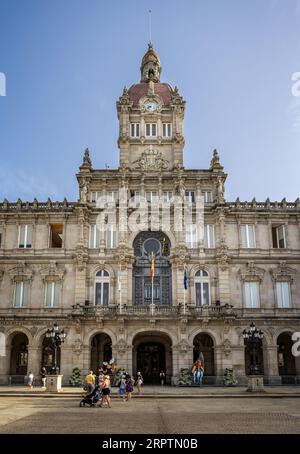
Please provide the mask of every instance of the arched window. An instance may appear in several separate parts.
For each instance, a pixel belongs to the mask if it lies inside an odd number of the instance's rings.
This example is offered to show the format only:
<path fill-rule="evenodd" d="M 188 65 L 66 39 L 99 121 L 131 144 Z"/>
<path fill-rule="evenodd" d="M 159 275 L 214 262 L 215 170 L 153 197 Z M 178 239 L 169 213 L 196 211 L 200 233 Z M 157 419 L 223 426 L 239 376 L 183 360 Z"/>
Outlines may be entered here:
<path fill-rule="evenodd" d="M 210 304 L 210 284 L 209 275 L 207 271 L 203 270 L 200 270 L 195 273 L 195 290 L 196 302 L 196 306 L 202 306 L 208 304 Z"/>
<path fill-rule="evenodd" d="M 95 305 L 104 306 L 108 306 L 109 302 L 109 274 L 106 270 L 101 270 L 96 273 L 95 282 Z"/>

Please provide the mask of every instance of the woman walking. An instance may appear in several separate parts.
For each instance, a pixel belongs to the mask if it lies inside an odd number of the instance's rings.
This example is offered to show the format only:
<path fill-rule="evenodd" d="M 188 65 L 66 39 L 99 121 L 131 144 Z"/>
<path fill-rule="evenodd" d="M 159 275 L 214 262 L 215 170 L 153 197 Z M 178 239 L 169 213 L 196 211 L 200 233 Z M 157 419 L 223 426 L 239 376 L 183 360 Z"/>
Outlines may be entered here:
<path fill-rule="evenodd" d="M 122 398 L 124 402 L 125 401 L 126 387 L 126 382 L 125 375 L 122 375 L 119 384 L 119 394 L 120 398 Z"/>
<path fill-rule="evenodd" d="M 137 374 L 136 385 L 138 390 L 138 394 L 142 393 L 141 392 L 141 390 L 143 382 L 143 378 L 141 372 L 138 372 Z"/>
<path fill-rule="evenodd" d="M 34 388 L 33 387 L 34 374 L 30 371 L 29 372 L 27 378 L 27 384 L 30 389 Z"/>
<path fill-rule="evenodd" d="M 47 372 L 45 367 L 42 367 L 40 374 L 41 375 L 42 387 L 44 390 L 46 387 L 46 378 Z"/>
<path fill-rule="evenodd" d="M 131 376 L 128 374 L 126 374 L 125 384 L 126 394 L 126 401 L 130 401 L 132 397 L 133 387 Z"/>
<path fill-rule="evenodd" d="M 111 408 L 110 399 L 110 378 L 107 374 L 106 376 L 105 374 L 104 379 L 102 386 L 102 400 L 100 406 L 101 408 L 105 402 L 107 405 L 107 407 Z"/>

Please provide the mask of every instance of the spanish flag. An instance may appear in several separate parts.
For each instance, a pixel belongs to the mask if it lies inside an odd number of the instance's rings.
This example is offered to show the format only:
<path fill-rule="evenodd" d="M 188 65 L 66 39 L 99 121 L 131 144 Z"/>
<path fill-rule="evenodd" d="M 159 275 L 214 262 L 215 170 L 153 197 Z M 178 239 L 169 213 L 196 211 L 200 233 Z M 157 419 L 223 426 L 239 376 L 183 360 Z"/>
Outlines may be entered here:
<path fill-rule="evenodd" d="M 153 281 L 154 276 L 154 272 L 155 268 L 154 263 L 154 255 L 152 251 L 151 258 L 151 263 L 150 276 Z"/>

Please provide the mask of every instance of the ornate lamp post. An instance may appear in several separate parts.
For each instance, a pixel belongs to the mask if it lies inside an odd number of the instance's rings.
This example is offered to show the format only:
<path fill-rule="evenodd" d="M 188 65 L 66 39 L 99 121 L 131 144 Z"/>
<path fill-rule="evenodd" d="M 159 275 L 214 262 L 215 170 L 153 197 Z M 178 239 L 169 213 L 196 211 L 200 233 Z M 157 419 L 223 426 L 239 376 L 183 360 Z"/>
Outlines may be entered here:
<path fill-rule="evenodd" d="M 57 365 L 57 358 L 58 348 L 64 341 L 66 337 L 66 333 L 65 333 L 64 329 L 60 329 L 57 324 L 58 323 L 54 323 L 54 326 L 50 329 L 48 329 L 46 333 L 46 338 L 50 340 L 49 341 L 53 348 L 54 352 L 54 363 L 52 368 L 50 374 L 54 375 L 58 375 L 59 373 L 59 368 Z"/>
<path fill-rule="evenodd" d="M 248 385 L 247 392 L 264 392 L 263 378 L 262 374 L 262 370 L 260 365 L 258 361 L 258 348 L 264 336 L 263 332 L 259 328 L 258 330 L 253 322 L 252 322 L 249 329 L 243 331 L 243 337 L 247 346 L 249 346 L 250 352 L 250 372 L 248 378 Z"/>
<path fill-rule="evenodd" d="M 256 328 L 255 324 L 252 322 L 249 330 L 244 330 L 243 333 L 243 337 L 249 346 L 251 353 L 250 375 L 260 375 L 262 372 L 261 368 L 258 362 L 257 356 L 258 348 L 264 335 L 262 331 Z"/>

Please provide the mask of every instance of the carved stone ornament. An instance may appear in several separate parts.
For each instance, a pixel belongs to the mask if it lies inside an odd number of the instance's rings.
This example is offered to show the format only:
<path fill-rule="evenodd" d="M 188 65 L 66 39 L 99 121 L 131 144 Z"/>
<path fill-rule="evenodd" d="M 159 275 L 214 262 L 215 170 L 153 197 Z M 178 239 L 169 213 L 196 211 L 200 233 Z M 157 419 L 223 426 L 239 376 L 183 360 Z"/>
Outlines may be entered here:
<path fill-rule="evenodd" d="M 11 277 L 11 280 L 15 282 L 20 281 L 31 280 L 33 275 L 33 271 L 29 269 L 25 261 L 20 261 L 18 264 L 9 270 L 9 273 Z"/>
<path fill-rule="evenodd" d="M 292 268 L 287 265 L 286 261 L 281 261 L 279 265 L 276 269 L 271 270 L 272 278 L 275 282 L 278 281 L 283 281 L 292 283 L 294 280 L 296 272 L 296 270 Z"/>
<path fill-rule="evenodd" d="M 88 259 L 88 257 L 87 248 L 85 248 L 82 244 L 80 247 L 79 245 L 76 251 L 75 262 L 77 266 L 79 271 L 83 271 L 85 269 Z"/>
<path fill-rule="evenodd" d="M 56 261 L 50 261 L 49 265 L 45 266 L 40 269 L 40 274 L 44 282 L 45 281 L 62 281 L 65 273 L 65 270 L 63 266 L 58 266 Z"/>
<path fill-rule="evenodd" d="M 123 339 L 119 339 L 117 343 L 116 343 L 114 347 L 114 351 L 119 355 L 122 355 L 126 353 L 127 349 L 127 344 L 125 340 Z"/>
<path fill-rule="evenodd" d="M 219 247 L 217 248 L 216 259 L 217 257 L 217 262 L 222 270 L 224 270 L 227 268 L 230 261 L 230 258 L 228 254 L 228 248 L 226 244 L 225 243 L 221 243 Z"/>
<path fill-rule="evenodd" d="M 190 346 L 186 340 L 184 339 L 183 339 L 176 345 L 175 349 L 180 352 L 178 353 L 185 354 L 189 351 L 190 347 Z"/>
<path fill-rule="evenodd" d="M 214 171 L 223 171 L 223 167 L 220 163 L 220 159 L 218 151 L 215 149 L 213 152 L 213 156 L 210 163 L 210 169 Z"/>
<path fill-rule="evenodd" d="M 227 337 L 224 341 L 223 346 L 223 351 L 226 357 L 230 356 L 231 352 L 231 344 L 228 338 Z"/>
<path fill-rule="evenodd" d="M 133 165 L 138 169 L 145 171 L 153 170 L 157 171 L 160 170 L 164 170 L 168 168 L 169 162 L 162 157 L 162 153 L 158 151 L 153 149 L 152 144 L 148 150 L 142 153 L 140 158 L 133 162 Z"/>
<path fill-rule="evenodd" d="M 240 270 L 240 276 L 242 281 L 254 281 L 258 282 L 262 281 L 265 271 L 265 270 L 255 266 L 255 264 L 253 261 L 249 261 L 245 270 Z"/>
<path fill-rule="evenodd" d="M 74 343 L 74 350 L 75 354 L 79 356 L 81 353 L 83 349 L 83 344 L 81 340 L 82 339 L 77 338 Z"/>

